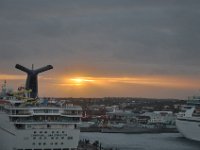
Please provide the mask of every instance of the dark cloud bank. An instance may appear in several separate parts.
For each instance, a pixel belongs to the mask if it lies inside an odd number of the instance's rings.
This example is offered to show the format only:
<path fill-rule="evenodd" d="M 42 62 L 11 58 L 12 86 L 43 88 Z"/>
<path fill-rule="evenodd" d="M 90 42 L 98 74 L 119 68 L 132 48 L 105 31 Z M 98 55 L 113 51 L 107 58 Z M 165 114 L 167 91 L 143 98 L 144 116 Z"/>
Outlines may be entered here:
<path fill-rule="evenodd" d="M 134 75 L 134 74 L 183 75 L 200 76 L 200 71 L 199 67 L 200 63 L 200 52 L 199 48 L 200 44 L 200 8 L 199 10 L 200 1 L 176 0 L 159 0 L 155 1 L 143 0 L 83 0 L 76 1 L 70 0 L 20 0 L 16 1 L 12 0 L 0 0 L 0 69 L 2 73 L 15 72 L 5 69 L 13 67 L 16 63 L 27 64 L 29 67 L 33 62 L 37 66 L 49 64 L 53 64 L 59 72 L 69 72 L 84 71 L 89 74 L 98 75 Z"/>

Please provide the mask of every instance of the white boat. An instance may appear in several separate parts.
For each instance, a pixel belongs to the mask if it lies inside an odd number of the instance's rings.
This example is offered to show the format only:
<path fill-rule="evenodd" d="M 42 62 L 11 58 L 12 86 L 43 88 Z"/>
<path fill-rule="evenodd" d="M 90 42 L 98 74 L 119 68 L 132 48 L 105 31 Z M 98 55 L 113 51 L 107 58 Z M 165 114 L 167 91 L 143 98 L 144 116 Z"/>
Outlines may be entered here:
<path fill-rule="evenodd" d="M 1 150 L 72 150 L 77 148 L 78 144 L 80 131 L 76 126 L 81 123 L 82 110 L 80 106 L 66 105 L 60 105 L 58 100 L 57 103 L 53 103 L 47 100 L 45 102 L 38 99 L 38 98 L 25 97 L 21 96 L 25 94 L 21 91 L 10 96 L 5 96 L 5 84 L 2 88 L 2 92 L 0 100 L 0 142 Z"/>
<path fill-rule="evenodd" d="M 184 112 L 179 113 L 176 120 L 176 124 L 177 128 L 182 135 L 187 138 L 191 140 L 200 141 L 200 97 L 194 96 L 195 97 L 189 98 L 189 99 L 186 106 L 184 106 Z"/>

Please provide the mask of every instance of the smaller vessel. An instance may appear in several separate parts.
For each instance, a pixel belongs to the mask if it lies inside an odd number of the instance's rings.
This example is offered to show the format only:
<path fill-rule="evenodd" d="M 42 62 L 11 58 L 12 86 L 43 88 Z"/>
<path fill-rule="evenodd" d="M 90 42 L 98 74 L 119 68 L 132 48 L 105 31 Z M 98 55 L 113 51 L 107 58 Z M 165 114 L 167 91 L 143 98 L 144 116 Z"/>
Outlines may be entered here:
<path fill-rule="evenodd" d="M 183 106 L 183 110 L 177 115 L 176 124 L 178 131 L 185 137 L 192 140 L 199 141 L 200 141 L 200 96 L 193 96 L 188 98 L 187 105 Z"/>

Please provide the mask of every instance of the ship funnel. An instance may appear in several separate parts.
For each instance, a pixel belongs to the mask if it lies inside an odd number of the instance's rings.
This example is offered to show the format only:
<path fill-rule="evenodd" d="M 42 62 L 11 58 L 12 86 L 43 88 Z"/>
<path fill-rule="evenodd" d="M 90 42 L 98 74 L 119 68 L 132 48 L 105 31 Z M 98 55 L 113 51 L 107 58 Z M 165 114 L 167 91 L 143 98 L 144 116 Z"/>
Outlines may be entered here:
<path fill-rule="evenodd" d="M 25 67 L 18 64 L 16 64 L 15 68 L 16 68 L 26 73 L 27 73 L 26 85 L 25 89 L 26 87 L 26 90 L 31 90 L 30 97 L 33 98 L 37 98 L 38 96 L 38 74 L 49 70 L 54 68 L 52 67 L 54 66 L 48 65 L 47 66 L 34 70 L 32 66 L 32 69 L 29 69 Z"/>

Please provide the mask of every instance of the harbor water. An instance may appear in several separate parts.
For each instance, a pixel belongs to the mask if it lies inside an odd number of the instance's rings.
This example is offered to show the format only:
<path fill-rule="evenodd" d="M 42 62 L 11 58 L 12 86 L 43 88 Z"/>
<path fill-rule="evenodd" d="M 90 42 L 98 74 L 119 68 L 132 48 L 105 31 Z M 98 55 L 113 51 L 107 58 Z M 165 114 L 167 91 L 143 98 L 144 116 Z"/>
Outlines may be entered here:
<path fill-rule="evenodd" d="M 136 134 L 106 133 L 96 133 L 82 132 L 80 136 L 80 139 L 87 139 L 93 142 L 97 140 L 101 143 L 103 147 L 107 148 L 111 148 L 114 150 L 199 150 L 200 148 L 200 142 L 197 142 L 185 139 L 181 134 L 177 133 L 172 133 L 152 134 Z"/>

